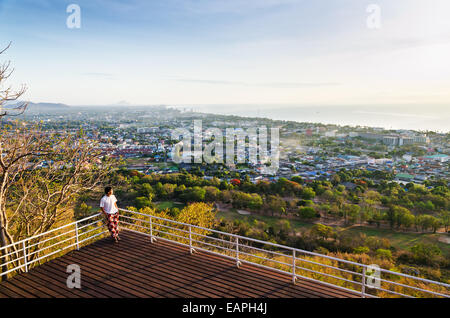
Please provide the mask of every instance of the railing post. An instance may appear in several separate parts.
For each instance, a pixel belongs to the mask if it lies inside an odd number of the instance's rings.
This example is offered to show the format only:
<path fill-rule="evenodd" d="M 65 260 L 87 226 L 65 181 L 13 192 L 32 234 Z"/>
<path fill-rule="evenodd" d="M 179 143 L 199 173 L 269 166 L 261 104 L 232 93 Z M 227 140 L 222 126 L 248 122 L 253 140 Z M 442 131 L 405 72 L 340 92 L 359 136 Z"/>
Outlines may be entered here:
<path fill-rule="evenodd" d="M 192 255 L 194 251 L 195 252 L 194 248 L 192 246 L 192 232 L 191 225 L 189 225 L 189 244 L 190 252 Z"/>
<path fill-rule="evenodd" d="M 297 277 L 296 276 L 296 252 L 294 248 L 293 253 L 292 257 L 293 255 L 292 271 L 292 278 L 293 284 L 296 284 Z"/>
<path fill-rule="evenodd" d="M 79 237 L 78 226 L 78 222 L 75 223 L 76 240 L 76 249 L 79 250 Z"/>
<path fill-rule="evenodd" d="M 362 298 L 365 298 L 365 294 L 366 278 L 366 267 L 364 266 L 363 265 L 362 281 L 362 288 L 361 290 Z"/>
<path fill-rule="evenodd" d="M 25 240 L 22 242 L 23 248 L 23 257 L 24 261 L 25 271 L 28 272 L 28 268 L 27 255 L 26 249 Z"/>
<path fill-rule="evenodd" d="M 152 221 L 152 217 L 150 214 L 149 218 L 150 230 L 151 243 L 153 243 L 155 241 L 157 240 L 153 237 L 153 226 Z"/>
<path fill-rule="evenodd" d="M 239 259 L 239 237 L 236 237 L 236 266 L 239 268 L 241 264 L 240 260 Z"/>

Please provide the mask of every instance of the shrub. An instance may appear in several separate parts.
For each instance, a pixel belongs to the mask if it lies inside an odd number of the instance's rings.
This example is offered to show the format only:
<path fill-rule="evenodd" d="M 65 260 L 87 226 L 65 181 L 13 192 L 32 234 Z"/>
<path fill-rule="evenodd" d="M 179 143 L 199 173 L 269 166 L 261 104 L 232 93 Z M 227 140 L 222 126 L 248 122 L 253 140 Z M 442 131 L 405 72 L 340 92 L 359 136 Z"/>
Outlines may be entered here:
<path fill-rule="evenodd" d="M 382 248 L 378 249 L 377 248 L 376 253 L 377 257 L 384 259 L 392 259 L 392 255 L 391 251 L 386 249 L 380 249 Z"/>
<path fill-rule="evenodd" d="M 361 247 L 354 248 L 353 251 L 356 254 L 365 254 L 369 253 L 370 249 L 368 247 L 364 246 L 359 246 Z"/>
<path fill-rule="evenodd" d="M 428 244 L 420 243 L 411 247 L 411 251 L 415 260 L 418 264 L 432 265 L 436 265 L 439 261 L 440 257 L 442 253 L 438 246 L 434 244 Z"/>
<path fill-rule="evenodd" d="M 299 210 L 298 214 L 301 218 L 308 219 L 316 218 L 320 216 L 320 215 L 314 208 L 310 207 L 301 207 Z"/>

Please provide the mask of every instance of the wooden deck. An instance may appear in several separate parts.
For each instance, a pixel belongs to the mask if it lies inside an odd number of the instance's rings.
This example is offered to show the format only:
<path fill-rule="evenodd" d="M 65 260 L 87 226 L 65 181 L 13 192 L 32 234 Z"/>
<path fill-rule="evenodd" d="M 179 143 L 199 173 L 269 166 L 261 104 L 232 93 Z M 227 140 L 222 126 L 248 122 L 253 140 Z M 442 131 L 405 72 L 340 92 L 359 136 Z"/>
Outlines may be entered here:
<path fill-rule="evenodd" d="M 118 298 L 128 297 L 187 298 L 259 298 L 274 297 L 289 298 L 358 297 L 358 295 L 312 282 L 299 280 L 296 285 L 292 284 L 290 276 L 244 263 L 238 270 L 233 260 L 202 251 L 191 255 L 186 247 L 160 240 L 151 245 L 147 236 L 125 231 L 121 235 L 122 240 L 117 245 L 108 239 L 103 239 L 32 269 L 28 273 L 20 275 L 0 284 L 0 298 L 21 298 L 26 297 L 57 298 L 107 298 L 111 297 Z M 68 264 L 78 264 L 81 269 L 81 289 L 69 289 L 66 285 L 67 276 L 66 269 Z"/>

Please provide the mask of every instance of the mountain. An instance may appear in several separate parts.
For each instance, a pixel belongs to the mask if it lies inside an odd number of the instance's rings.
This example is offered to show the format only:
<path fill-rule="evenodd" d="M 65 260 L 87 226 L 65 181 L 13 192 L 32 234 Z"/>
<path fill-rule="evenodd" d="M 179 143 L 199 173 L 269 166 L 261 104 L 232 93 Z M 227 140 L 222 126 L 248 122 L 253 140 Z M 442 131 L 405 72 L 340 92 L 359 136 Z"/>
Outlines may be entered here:
<path fill-rule="evenodd" d="M 57 111 L 61 110 L 64 111 L 70 109 L 68 105 L 60 103 L 48 103 L 46 102 L 38 103 L 22 101 L 13 101 L 15 102 L 10 102 L 5 104 L 5 109 L 12 108 L 13 108 L 24 103 L 28 104 L 27 108 L 27 112 L 38 112 Z"/>
<path fill-rule="evenodd" d="M 28 109 L 32 110 L 33 109 L 55 109 L 53 110 L 60 109 L 65 109 L 70 108 L 68 105 L 60 103 L 48 103 L 42 102 L 44 103 L 38 103 L 28 102 Z"/>

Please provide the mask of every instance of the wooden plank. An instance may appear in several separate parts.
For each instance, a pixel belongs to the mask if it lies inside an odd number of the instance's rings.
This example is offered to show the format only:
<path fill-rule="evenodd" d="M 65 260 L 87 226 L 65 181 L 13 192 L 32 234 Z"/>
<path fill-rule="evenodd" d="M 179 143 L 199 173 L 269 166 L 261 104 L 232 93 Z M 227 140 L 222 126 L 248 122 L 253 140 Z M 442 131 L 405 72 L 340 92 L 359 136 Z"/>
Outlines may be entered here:
<path fill-rule="evenodd" d="M 135 250 L 131 255 L 118 251 L 113 251 L 111 252 L 107 252 L 106 257 L 110 256 L 115 253 L 115 257 L 120 256 L 120 258 L 115 261 L 123 266 L 128 266 L 123 261 L 124 258 L 132 262 L 133 270 L 138 271 L 147 277 L 158 277 L 158 280 L 167 280 L 170 284 L 182 287 L 187 285 L 191 286 L 196 283 L 200 284 L 202 291 L 216 294 L 212 296 L 230 296 L 227 292 L 228 286 L 223 284 L 217 289 L 212 288 L 210 284 L 202 281 L 205 277 L 205 274 L 202 275 L 195 271 L 187 271 L 187 268 L 178 268 L 169 264 L 167 260 L 169 258 L 156 258 L 154 253 L 148 258 L 149 255 L 137 255 Z M 92 251 L 92 257 L 96 257 L 104 251 L 100 250 Z M 165 262 L 165 266 L 160 266 L 156 268 L 154 266 L 159 264 L 155 261 Z M 235 297 L 242 296 L 242 293 L 235 292 Z M 120 243 L 122 251 L 124 245 Z M 190 277 L 192 279 L 187 279 L 186 275 Z M 210 275 L 210 273 L 206 274 L 206 275 Z M 247 295 L 249 298 L 251 295 Z M 211 296 L 210 294 L 206 296 Z"/>
<path fill-rule="evenodd" d="M 19 294 L 12 291 L 5 287 L 6 283 L 7 282 L 3 282 L 0 286 L 1 297 L 4 298 L 20 298 L 24 297 Z"/>
<path fill-rule="evenodd" d="M 240 273 L 244 274 L 247 278 L 256 277 L 259 281 L 252 281 L 252 285 L 256 282 L 260 282 L 263 277 L 265 286 L 262 287 L 267 289 L 267 283 L 271 283 L 271 286 L 278 285 L 280 281 L 278 277 L 273 277 L 272 274 L 274 272 L 263 268 L 246 264 L 239 269 L 234 272 L 233 271 L 233 275 L 239 275 Z M 234 262 L 232 260 L 226 259 L 216 255 L 207 253 L 202 251 L 195 255 L 193 260 L 195 263 L 195 257 L 200 258 L 199 255 L 208 256 L 205 258 L 201 259 L 202 265 L 212 262 L 214 258 L 220 260 L 220 262 L 211 263 L 214 267 L 220 266 L 227 262 L 231 266 L 235 268 Z M 293 287 L 290 291 L 299 291 L 303 293 L 303 295 L 296 295 L 299 297 L 303 297 L 326 296 L 321 289 L 317 292 L 311 290 L 309 295 L 304 295 L 304 290 L 300 289 L 298 285 L 294 286 L 291 282 L 291 276 L 286 274 L 286 275 L 281 274 L 284 282 L 288 284 L 288 288 Z M 164 246 L 160 246 L 160 248 L 163 247 L 162 250 L 173 249 L 173 248 L 178 249 L 184 248 L 182 246 L 174 244 L 169 243 L 161 241 Z M 258 274 L 254 277 L 253 273 Z M 137 241 L 133 241 L 134 245 Z"/>
<path fill-rule="evenodd" d="M 88 275 L 83 275 L 86 273 L 82 273 L 82 278 L 81 276 L 82 282 L 81 289 L 75 288 L 68 288 L 66 281 L 68 277 L 69 273 L 66 273 L 67 263 L 61 264 L 58 257 L 51 265 L 43 267 L 41 272 L 45 272 L 48 275 L 50 275 L 55 278 L 55 284 L 52 284 L 52 288 L 62 290 L 64 294 L 68 295 L 68 297 L 88 297 L 105 298 L 110 296 L 103 290 L 99 288 L 94 284 L 92 284 L 90 280 Z"/>
<path fill-rule="evenodd" d="M 90 294 L 78 289 L 72 289 L 68 288 L 66 284 L 66 280 L 69 274 L 66 271 L 66 267 L 62 268 L 57 268 L 56 258 L 51 263 L 47 263 L 43 265 L 33 269 L 30 273 L 39 278 L 43 280 L 48 282 L 49 286 L 58 291 L 67 297 L 71 298 L 88 297 L 90 296 Z"/>
<path fill-rule="evenodd" d="M 33 269 L 28 273 L 16 276 L 8 281 L 0 284 L 0 298 L 11 297 L 134 297 L 238 297 L 243 298 L 260 297 L 359 297 L 359 295 L 310 281 L 299 279 L 295 286 L 291 281 L 291 275 L 278 272 L 245 263 L 238 269 L 233 260 L 203 251 L 190 255 L 188 247 L 161 240 L 151 244 L 149 237 L 124 230 L 121 236 L 122 240 L 116 244 L 106 239 L 94 242 L 77 251 L 73 251 Z M 78 264 L 82 270 L 82 289 L 70 289 L 66 287 L 66 267 L 70 264 Z"/>
<path fill-rule="evenodd" d="M 26 279 L 28 279 L 34 283 L 34 288 L 38 290 L 40 290 L 44 292 L 52 297 L 59 298 L 65 298 L 69 296 L 63 291 L 62 291 L 58 289 L 58 287 L 52 284 L 50 284 L 50 286 L 48 281 L 43 279 L 35 272 L 34 273 L 30 273 L 27 275 L 21 275 L 20 279 L 22 276 L 26 276 Z M 18 279 L 19 278 L 18 276 L 17 280 L 18 281 L 22 281 Z M 51 288 L 48 287 L 51 286 Z"/>
<path fill-rule="evenodd" d="M 118 273 L 123 281 L 124 280 L 126 284 L 131 283 L 136 288 L 136 282 L 144 284 L 144 288 L 150 284 L 157 284 L 157 288 L 169 291 L 173 290 L 173 281 L 169 280 L 167 283 L 159 277 L 149 275 L 148 273 L 141 273 L 136 266 L 130 269 L 129 267 L 135 264 L 129 255 L 124 256 L 129 259 L 125 261 L 123 256 L 118 261 L 114 260 L 115 253 L 108 252 L 104 252 L 104 254 L 100 251 L 91 254 L 87 251 L 84 251 L 83 257 L 87 260 L 91 260 L 91 269 L 95 268 L 96 264 L 102 263 L 107 265 L 110 271 L 114 269 L 114 274 Z M 193 297 L 197 296 L 194 292 L 189 295 L 185 293 L 178 293 L 177 297 L 183 297 L 188 296 Z M 168 289 L 164 288 L 165 285 Z"/>
<path fill-rule="evenodd" d="M 2 286 L 11 291 L 19 295 L 17 296 L 19 297 L 32 298 L 36 298 L 36 296 L 26 291 L 21 288 L 16 287 L 14 284 L 10 284 L 12 283 L 8 281 L 4 283 L 2 283 Z"/>
<path fill-rule="evenodd" d="M 347 297 L 351 296 L 356 297 L 360 296 L 349 292 L 338 289 L 339 288 L 333 289 L 333 288 L 319 283 L 311 282 L 307 280 L 301 280 L 300 278 L 299 283 L 304 284 L 313 288 L 319 288 L 319 291 L 326 292 L 332 291 L 332 296 L 341 295 Z M 290 275 L 268 270 L 254 265 L 246 264 L 245 263 L 245 267 L 253 272 L 261 273 L 266 277 L 287 280 L 291 279 Z M 202 254 L 206 254 L 210 258 L 220 258 L 220 262 L 234 262 L 229 259 L 221 257 L 217 255 L 201 251 Z M 146 240 L 149 236 L 141 235 L 129 231 L 125 232 L 127 236 L 131 235 L 136 239 Z M 169 244 L 166 246 L 171 246 L 180 249 L 187 248 L 183 246 L 175 243 L 170 243 L 166 241 L 160 240 L 163 244 Z"/>
<path fill-rule="evenodd" d="M 21 280 L 21 281 L 15 279 L 10 281 L 9 283 L 21 289 L 31 293 L 37 297 L 40 298 L 53 298 L 52 293 L 49 289 L 47 293 L 41 290 L 40 286 L 31 280 L 30 277 L 32 275 L 22 275 Z"/>
<path fill-rule="evenodd" d="M 183 251 L 182 257 L 183 255 L 183 259 L 192 261 L 193 260 L 202 261 L 198 254 L 191 256 L 187 253 Z M 233 263 L 233 265 L 229 266 L 224 270 L 229 270 L 231 269 L 236 272 L 232 274 L 234 275 L 237 273 L 245 273 L 240 269 L 236 269 L 236 268 Z M 286 283 L 282 283 L 284 284 L 281 288 L 288 288 L 293 285 L 291 284 L 289 280 L 286 280 Z M 147 251 L 143 251 L 145 249 L 140 247 L 139 246 L 138 251 L 142 251 L 144 253 L 151 254 L 151 257 L 154 258 L 155 254 L 150 253 Z M 205 268 L 204 263 L 200 264 L 197 265 L 200 265 L 196 267 L 195 270 L 199 271 L 199 268 Z M 267 292 L 267 285 L 263 285 L 265 286 L 262 286 L 264 292 Z M 164 251 L 165 249 L 164 247 L 162 250 L 160 245 L 157 249 L 157 251 Z M 185 264 L 184 263 L 181 267 L 186 268 L 187 265 L 193 265 L 189 263 Z M 252 283 L 250 290 L 254 290 L 255 285 Z M 219 268 L 218 273 L 222 273 L 224 269 L 220 269 Z M 236 280 L 236 277 L 231 276 L 230 279 L 232 280 Z M 176 245 L 175 246 L 177 249 L 181 249 L 180 246 Z M 264 277 L 258 277 L 259 280 L 264 279 L 266 278 Z M 118 244 L 123 244 L 124 240 L 123 240 Z M 133 241 L 133 245 L 137 245 L 135 241 Z M 279 285 L 278 283 L 277 288 L 280 288 L 280 283 Z M 145 257 L 145 254 L 139 257 Z M 243 285 L 238 287 L 242 289 Z M 280 296 L 285 296 L 286 298 L 286 295 L 277 295 Z M 240 295 L 240 297 L 244 297 L 244 295 Z M 217 266 L 217 263 L 212 265 Z M 261 294 L 257 296 L 261 297 Z M 302 296 L 305 297 L 304 293 Z M 178 267 L 180 267 L 181 266 L 179 264 Z M 245 281 L 245 276 L 243 278 Z"/>
<path fill-rule="evenodd" d="M 76 253 L 70 254 L 71 262 L 83 262 L 83 265 L 86 271 L 91 272 L 100 271 L 108 274 L 102 278 L 109 281 L 113 279 L 121 281 L 124 284 L 132 288 L 136 287 L 132 284 L 135 282 L 134 277 L 130 280 L 126 280 L 124 273 L 125 267 L 115 266 L 115 264 L 110 262 L 112 260 L 102 258 L 98 255 L 92 256 L 86 253 L 87 248 L 81 254 Z M 155 293 L 151 289 L 146 291 L 154 294 L 152 296 L 156 297 L 161 296 Z"/>
<path fill-rule="evenodd" d="M 82 277 L 86 276 L 97 277 L 94 281 L 97 289 L 103 290 L 104 289 L 111 293 L 115 294 L 115 297 L 138 298 L 136 297 L 148 297 L 148 295 L 134 289 L 125 282 L 120 280 L 110 279 L 106 273 L 106 269 L 102 268 L 97 264 L 90 271 L 82 270 Z M 84 261 L 81 257 L 80 259 L 72 259 L 73 262 L 80 261 Z"/>
<path fill-rule="evenodd" d="M 186 270 L 190 269 L 196 272 L 207 270 L 209 270 L 205 273 L 214 279 L 213 274 L 219 277 L 214 278 L 220 282 L 224 282 L 231 285 L 233 284 L 240 293 L 237 297 L 264 297 L 268 290 L 268 285 L 261 286 L 260 291 L 255 284 L 256 283 L 260 282 L 263 277 L 258 277 L 258 280 L 253 281 L 249 286 L 243 286 L 242 282 L 249 278 L 245 276 L 245 272 L 236 268 L 234 264 L 224 267 L 218 266 L 219 264 L 208 264 L 203 262 L 202 258 L 197 254 L 191 256 L 186 250 L 178 262 L 182 264 L 176 264 L 175 269 L 177 266 Z M 153 258 L 155 258 L 169 252 L 165 251 L 165 248 L 162 249 L 160 245 L 157 248 L 158 253 L 149 253 L 142 248 L 139 248 L 138 251 L 147 252 L 147 257 L 149 254 Z M 276 288 L 284 287 L 290 283 L 284 283 L 285 286 L 277 285 Z M 145 253 L 144 255 L 139 255 L 139 257 L 144 258 L 146 257 Z M 244 292 L 254 293 L 250 295 Z M 208 281 L 208 283 L 215 283 L 212 281 Z M 236 277 L 236 274 L 242 277 Z M 224 278 L 228 280 L 223 281 Z M 122 244 L 122 240 L 120 244 Z"/>
<path fill-rule="evenodd" d="M 102 286 L 110 291 L 119 295 L 124 296 L 124 291 L 128 294 L 134 294 L 128 289 L 142 291 L 140 288 L 136 288 L 135 281 L 131 279 L 129 280 L 123 279 L 120 274 L 116 269 L 115 272 L 111 271 L 111 266 L 106 266 L 104 262 L 97 260 L 93 260 L 91 263 L 89 256 L 84 253 L 81 259 L 80 257 L 82 256 L 72 255 L 71 261 L 75 262 L 80 261 L 84 261 L 83 268 L 83 272 L 92 274 L 99 270 L 105 273 L 110 273 L 106 276 L 99 277 L 99 281 Z M 152 290 L 144 289 L 145 293 L 150 293 L 152 294 L 145 297 L 164 297 L 157 293 Z M 121 286 L 126 286 L 126 290 L 122 290 Z"/>
<path fill-rule="evenodd" d="M 334 297 L 338 296 L 347 297 L 360 297 L 355 291 L 355 294 L 336 288 L 330 287 L 322 284 L 302 279 L 299 279 L 296 286 L 298 287 L 302 284 L 306 287 L 312 290 L 317 290 L 318 292 L 323 294 L 330 293 L 330 295 Z M 278 280 L 279 279 L 286 280 L 290 281 L 291 277 L 289 274 L 285 274 L 259 267 L 255 265 L 248 264 L 244 264 L 240 269 L 245 269 L 251 272 L 263 275 L 268 281 L 272 279 Z M 232 262 L 234 265 L 234 261 L 226 258 L 222 258 L 219 256 L 208 252 L 200 251 L 199 254 L 205 254 L 209 257 L 205 261 L 210 261 L 214 259 L 220 259 L 224 262 Z M 165 248 L 171 248 L 172 243 L 165 242 L 161 240 L 162 244 L 166 244 Z M 179 245 L 174 244 L 176 249 L 178 246 L 183 247 Z"/>

